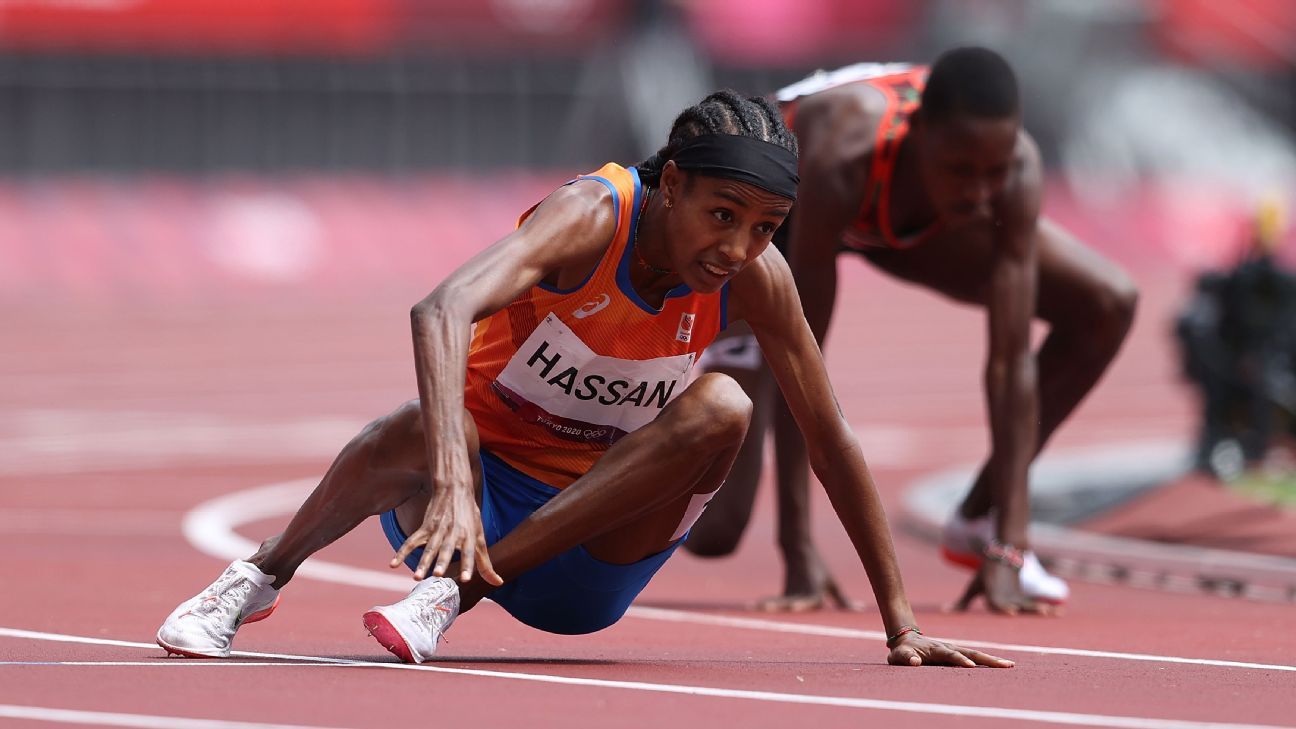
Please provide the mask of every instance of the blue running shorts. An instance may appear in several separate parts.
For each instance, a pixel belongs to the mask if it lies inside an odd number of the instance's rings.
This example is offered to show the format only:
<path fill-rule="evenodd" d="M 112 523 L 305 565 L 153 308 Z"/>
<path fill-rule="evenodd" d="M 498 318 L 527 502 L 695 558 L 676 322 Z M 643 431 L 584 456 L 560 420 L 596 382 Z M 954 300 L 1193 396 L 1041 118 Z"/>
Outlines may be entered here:
<path fill-rule="evenodd" d="M 596 559 L 582 545 L 564 552 L 492 592 L 488 598 L 503 607 L 520 622 L 543 631 L 560 634 L 588 634 L 608 627 L 620 619 L 633 601 L 684 540 L 680 539 L 665 550 L 629 565 L 613 564 Z M 483 479 L 481 514 L 488 547 L 498 541 L 532 513 L 561 491 L 518 471 L 483 449 L 481 456 Z M 407 539 L 392 510 L 381 515 L 382 528 L 394 549 L 398 549 Z M 404 562 L 413 572 L 421 558 L 424 549 L 418 548 Z"/>

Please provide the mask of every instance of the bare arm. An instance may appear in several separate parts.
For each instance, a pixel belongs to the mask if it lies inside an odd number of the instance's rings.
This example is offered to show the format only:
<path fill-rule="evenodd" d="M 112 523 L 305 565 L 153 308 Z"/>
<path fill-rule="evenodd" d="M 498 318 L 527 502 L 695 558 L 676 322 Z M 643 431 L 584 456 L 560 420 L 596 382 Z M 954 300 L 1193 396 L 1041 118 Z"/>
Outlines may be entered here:
<path fill-rule="evenodd" d="M 888 635 L 895 635 L 915 622 L 912 610 L 906 597 L 885 512 L 860 447 L 835 400 L 818 347 L 802 313 L 791 272 L 777 251 L 769 251 L 735 278 L 731 292 L 732 315 L 749 322 L 795 421 L 802 431 L 811 466 L 821 482 L 868 575 Z M 1010 666 L 1012 662 L 927 639 L 918 634 L 905 634 L 892 643 L 889 661 L 902 664 L 941 663 L 963 666 L 981 665 Z"/>
<path fill-rule="evenodd" d="M 992 267 L 988 300 L 988 353 L 984 378 L 992 441 L 988 472 L 999 508 L 997 529 L 998 539 L 1009 544 L 1024 547 L 1029 516 L 1027 482 L 1029 465 L 1035 451 L 1038 427 L 1038 389 L 1035 359 L 1031 350 L 1030 331 L 1037 294 L 1037 249 L 1035 238 L 1040 202 L 1039 159 L 1030 145 L 1018 179 L 1006 192 L 1008 199 L 997 222 L 996 257 Z"/>
<path fill-rule="evenodd" d="M 519 228 L 460 267 L 411 310 L 416 369 L 433 495 L 422 533 L 413 534 L 392 561 L 396 564 L 418 545 L 428 545 L 415 577 L 423 579 L 434 555 L 437 559 L 433 575 L 442 576 L 455 549 L 463 550 L 461 579 L 470 579 L 476 560 L 482 560 L 482 573 L 498 585 L 499 579 L 489 564 L 476 507 L 464 425 L 464 391 L 471 324 L 505 308 L 515 298 L 544 279 L 562 275 L 566 268 L 592 267 L 613 236 L 617 218 L 610 193 L 601 183 L 590 181 L 565 186 L 546 198 Z M 464 514 L 473 510 L 476 524 Z"/>
<path fill-rule="evenodd" d="M 733 315 L 745 319 L 751 326 L 801 435 L 811 466 L 826 491 L 867 572 L 888 634 L 913 623 L 913 615 L 904 593 L 885 513 L 858 443 L 835 400 L 815 337 L 805 322 L 789 268 L 775 250 L 770 252 L 742 272 L 732 285 L 731 304 Z"/>

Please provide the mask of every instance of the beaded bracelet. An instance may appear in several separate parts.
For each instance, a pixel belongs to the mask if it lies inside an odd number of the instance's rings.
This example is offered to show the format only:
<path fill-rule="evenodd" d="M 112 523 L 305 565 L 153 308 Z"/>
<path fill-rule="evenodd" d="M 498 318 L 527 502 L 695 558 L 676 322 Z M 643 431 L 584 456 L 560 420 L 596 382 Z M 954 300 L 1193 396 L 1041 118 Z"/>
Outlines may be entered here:
<path fill-rule="evenodd" d="M 888 648 L 894 647 L 892 644 L 902 637 L 911 633 L 919 635 L 924 635 L 916 625 L 904 625 L 893 634 L 887 637 L 886 644 Z"/>
<path fill-rule="evenodd" d="M 1024 563 L 1024 555 L 1023 551 L 1013 546 L 992 538 L 984 550 L 984 556 L 988 559 L 1005 564 L 1016 570 L 1020 570 Z"/>

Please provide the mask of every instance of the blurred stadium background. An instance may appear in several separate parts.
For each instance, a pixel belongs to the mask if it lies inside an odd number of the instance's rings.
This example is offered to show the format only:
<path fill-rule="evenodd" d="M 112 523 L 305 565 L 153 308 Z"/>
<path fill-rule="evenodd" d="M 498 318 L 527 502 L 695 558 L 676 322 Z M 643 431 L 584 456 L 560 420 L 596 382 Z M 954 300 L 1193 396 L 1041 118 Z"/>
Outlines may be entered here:
<path fill-rule="evenodd" d="M 34 303 L 213 303 L 277 293 L 363 299 L 383 292 L 418 297 L 454 262 L 505 233 L 518 212 L 567 177 L 611 159 L 633 164 L 661 144 L 673 115 L 715 86 L 762 94 L 815 70 L 863 60 L 929 62 L 944 48 L 973 41 L 1001 50 L 1016 64 L 1026 90 L 1027 124 L 1042 146 L 1053 175 L 1047 209 L 1095 245 L 1133 267 L 1186 271 L 1230 259 L 1257 198 L 1277 194 L 1290 199 L 1296 176 L 1296 2 L 1267 0 L 527 0 L 0 0 L 0 292 L 10 316 Z"/>
<path fill-rule="evenodd" d="M 1139 323 L 1113 376 L 1140 390 L 1158 431 L 1193 441 L 1195 399 L 1179 378 L 1170 329 L 1199 269 L 1230 265 L 1246 246 L 1259 200 L 1291 204 L 1296 190 L 1296 4 L 1287 0 L 176 0 L 0 0 L 0 396 L 1 475 L 183 460 L 220 461 L 233 449 L 269 454 L 294 448 L 256 425 L 306 412 L 346 418 L 302 436 L 302 455 L 325 460 L 362 420 L 413 394 L 406 311 L 456 265 L 509 231 L 520 212 L 567 179 L 611 160 L 633 165 L 661 145 L 674 115 L 716 87 L 766 94 L 815 70 L 861 61 L 931 62 L 943 49 L 974 42 L 1001 50 L 1014 64 L 1024 85 L 1027 126 L 1039 142 L 1050 170 L 1046 212 L 1134 273 L 1144 291 Z M 888 340 L 881 346 L 917 353 L 940 350 L 951 327 L 976 332 L 943 399 L 978 413 L 979 318 L 939 302 L 887 304 L 886 283 L 870 281 L 851 325 L 875 340 L 891 312 L 903 312 L 930 341 Z M 851 378 L 889 361 L 876 345 L 838 381 L 839 392 L 877 404 L 878 382 L 852 387 Z M 231 442 L 208 427 L 214 412 L 234 416 Z M 936 396 L 934 381 L 909 378 L 900 389 Z M 197 414 L 181 429 L 164 412 Z M 983 448 L 979 435 L 965 449 L 971 458 Z"/>

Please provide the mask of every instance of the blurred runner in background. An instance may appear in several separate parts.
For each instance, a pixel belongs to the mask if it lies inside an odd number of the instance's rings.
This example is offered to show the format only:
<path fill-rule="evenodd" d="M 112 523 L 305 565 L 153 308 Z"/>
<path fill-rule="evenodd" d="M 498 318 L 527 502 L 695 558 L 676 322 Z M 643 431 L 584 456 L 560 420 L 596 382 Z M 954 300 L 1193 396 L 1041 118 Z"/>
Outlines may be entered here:
<path fill-rule="evenodd" d="M 1028 544 L 1028 467 L 1048 439 L 1098 381 L 1123 343 L 1134 316 L 1137 292 L 1129 276 L 1040 214 L 1042 173 L 1038 149 L 1022 126 L 1022 110 L 1015 73 L 1000 55 L 984 48 L 962 48 L 944 53 L 931 68 L 901 64 L 861 64 L 813 76 L 776 93 L 801 146 L 801 192 L 796 208 L 775 243 L 786 247 L 808 322 L 822 344 L 835 305 L 837 254 L 854 253 L 899 279 L 918 284 L 957 302 L 983 307 L 987 314 L 988 355 L 984 382 L 992 440 L 989 458 L 945 530 L 941 552 L 951 561 L 978 571 L 958 604 L 964 608 L 982 592 L 993 610 L 1045 612 L 1068 597 L 1067 584 L 1044 570 Z M 760 467 L 759 451 L 773 393 L 759 370 L 762 365 L 755 343 L 749 338 L 722 340 L 704 358 L 705 367 L 740 376 L 758 404 L 748 442 L 727 485 L 697 526 L 686 548 L 700 555 L 724 555 L 734 550 L 750 514 Z M 813 609 L 829 599 L 846 602 L 812 545 L 808 515 L 805 454 L 784 410 L 774 418 L 778 468 L 779 542 L 787 568 L 783 596 L 764 602 L 767 609 Z M 1031 349 L 1031 322 L 1036 318 L 1048 324 L 1050 333 L 1036 352 Z"/>

